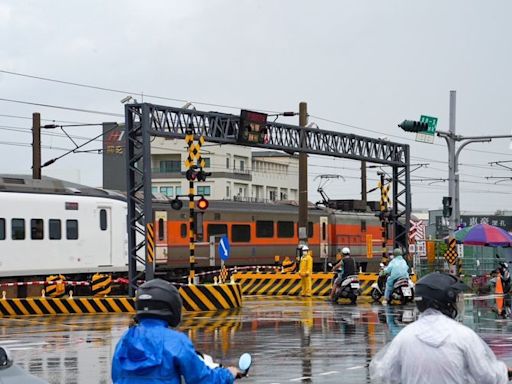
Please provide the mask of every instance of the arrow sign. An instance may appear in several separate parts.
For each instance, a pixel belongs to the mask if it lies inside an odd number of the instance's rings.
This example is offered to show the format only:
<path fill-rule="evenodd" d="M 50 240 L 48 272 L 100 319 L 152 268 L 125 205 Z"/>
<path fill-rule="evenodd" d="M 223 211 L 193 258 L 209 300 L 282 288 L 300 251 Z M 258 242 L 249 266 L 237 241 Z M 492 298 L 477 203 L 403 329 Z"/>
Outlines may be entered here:
<path fill-rule="evenodd" d="M 220 257 L 222 261 L 226 261 L 229 258 L 230 254 L 230 248 L 229 241 L 227 235 L 224 235 L 220 240 L 218 249 Z"/>

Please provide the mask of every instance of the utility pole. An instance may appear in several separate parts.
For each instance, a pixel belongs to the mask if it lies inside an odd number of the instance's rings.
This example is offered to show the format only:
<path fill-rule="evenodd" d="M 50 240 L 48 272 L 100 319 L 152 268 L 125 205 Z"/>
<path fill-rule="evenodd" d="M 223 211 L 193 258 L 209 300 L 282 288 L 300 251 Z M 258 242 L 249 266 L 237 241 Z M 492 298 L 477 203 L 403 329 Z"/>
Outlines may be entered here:
<path fill-rule="evenodd" d="M 32 175 L 33 179 L 41 179 L 41 120 L 40 113 L 33 113 L 32 123 L 32 136 L 33 140 L 32 147 L 32 155 L 33 159 L 32 164 Z"/>
<path fill-rule="evenodd" d="M 367 201 L 367 178 L 366 165 L 366 161 L 361 161 L 361 199 L 363 202 L 366 207 Z"/>
<path fill-rule="evenodd" d="M 308 236 L 307 232 L 308 212 L 308 170 L 307 153 L 303 152 L 299 152 L 299 216 L 298 220 L 299 232 L 299 242 L 305 244 L 307 243 Z M 300 144 L 301 148 L 306 148 L 306 136 L 304 130 L 307 124 L 308 117 L 307 112 L 307 102 L 299 102 L 299 126 L 301 127 Z"/>

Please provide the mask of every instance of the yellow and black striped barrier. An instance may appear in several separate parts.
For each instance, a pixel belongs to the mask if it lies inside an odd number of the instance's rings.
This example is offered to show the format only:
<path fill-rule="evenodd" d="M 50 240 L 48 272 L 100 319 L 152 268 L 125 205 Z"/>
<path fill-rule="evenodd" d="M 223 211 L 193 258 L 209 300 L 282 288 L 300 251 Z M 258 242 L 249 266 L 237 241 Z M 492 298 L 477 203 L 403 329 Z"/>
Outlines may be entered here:
<path fill-rule="evenodd" d="M 111 293 L 111 289 L 112 279 L 111 275 L 107 275 L 97 273 L 92 276 L 91 287 L 92 295 L 96 297 L 103 297 Z"/>
<path fill-rule="evenodd" d="M 66 293 L 65 284 L 65 277 L 62 275 L 51 275 L 46 278 L 47 283 L 51 283 L 45 287 L 45 294 L 50 297 L 55 298 L 59 298 L 64 297 Z"/>
<path fill-rule="evenodd" d="M 104 313 L 113 313 L 134 312 L 134 303 L 132 298 L 122 297 L 97 298 L 85 297 L 56 298 L 40 297 L 35 297 L 33 298 L 11 299 L 0 299 L 0 316 L 4 317 L 9 316 L 49 315 L 64 314 L 81 314 Z"/>
<path fill-rule="evenodd" d="M 301 280 L 298 273 L 283 273 L 279 274 L 259 272 L 239 272 L 232 275 L 234 281 L 240 284 L 244 295 L 272 295 L 279 296 L 283 295 L 296 296 L 300 295 L 301 291 Z M 333 273 L 312 273 L 312 296 L 329 296 L 332 285 Z M 372 284 L 377 281 L 378 274 L 374 273 L 360 273 L 359 278 L 361 285 L 362 295 L 370 295 Z"/>
<path fill-rule="evenodd" d="M 215 284 L 193 285 L 185 285 L 180 287 L 179 291 L 183 301 L 183 307 L 189 311 L 209 311 L 213 310 L 238 308 L 242 306 L 242 289 L 240 284 L 228 283 L 230 284 Z"/>

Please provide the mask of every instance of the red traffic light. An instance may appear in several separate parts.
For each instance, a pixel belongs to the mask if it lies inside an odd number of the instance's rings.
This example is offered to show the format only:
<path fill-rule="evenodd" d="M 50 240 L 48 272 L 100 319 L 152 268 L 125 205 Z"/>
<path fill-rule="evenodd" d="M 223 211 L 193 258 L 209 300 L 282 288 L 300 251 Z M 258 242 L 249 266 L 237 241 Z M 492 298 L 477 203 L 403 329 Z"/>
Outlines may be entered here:
<path fill-rule="evenodd" d="M 196 205 L 198 209 L 204 210 L 208 208 L 209 204 L 208 200 L 203 197 L 202 197 L 197 201 Z"/>

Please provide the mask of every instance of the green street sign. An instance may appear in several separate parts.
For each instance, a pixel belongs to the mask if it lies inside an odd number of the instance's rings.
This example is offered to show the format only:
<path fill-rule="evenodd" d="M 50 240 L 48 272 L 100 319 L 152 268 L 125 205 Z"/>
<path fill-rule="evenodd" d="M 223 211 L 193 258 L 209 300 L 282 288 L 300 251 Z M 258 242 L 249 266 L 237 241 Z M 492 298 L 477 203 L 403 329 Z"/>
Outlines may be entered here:
<path fill-rule="evenodd" d="M 418 132 L 416 136 L 416 141 L 427 143 L 433 143 L 434 141 L 435 133 L 437 125 L 438 118 L 429 116 L 422 115 L 420 118 L 420 122 L 425 123 L 429 126 L 427 131 Z"/>
<path fill-rule="evenodd" d="M 429 116 L 421 115 L 420 120 L 420 122 L 423 122 L 428 124 L 428 131 L 422 133 L 430 135 L 434 135 L 436 130 L 438 118 Z"/>

